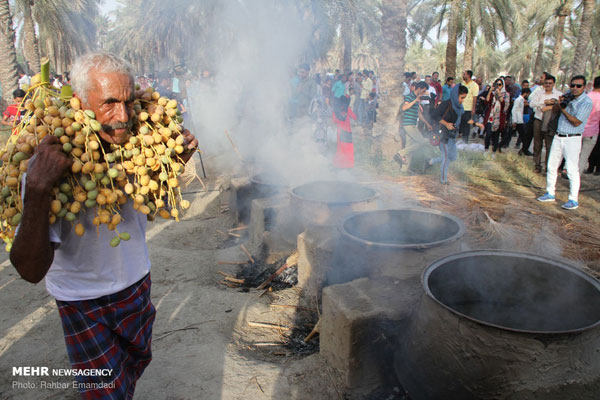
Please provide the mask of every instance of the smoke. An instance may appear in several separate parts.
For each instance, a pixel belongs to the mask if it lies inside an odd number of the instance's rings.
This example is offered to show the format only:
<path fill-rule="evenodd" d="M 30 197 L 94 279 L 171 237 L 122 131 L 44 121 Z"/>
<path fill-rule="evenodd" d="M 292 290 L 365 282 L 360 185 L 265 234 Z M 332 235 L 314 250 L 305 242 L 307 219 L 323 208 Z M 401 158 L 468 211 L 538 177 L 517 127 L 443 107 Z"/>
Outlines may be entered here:
<path fill-rule="evenodd" d="M 225 135 L 226 129 L 243 158 L 257 161 L 266 170 L 275 171 L 284 179 L 286 184 L 294 185 L 313 179 L 333 178 L 330 171 L 331 157 L 322 154 L 312 138 L 313 129 L 310 120 L 290 124 L 285 118 L 290 94 L 290 83 L 299 64 L 305 61 L 312 33 L 312 24 L 309 11 L 298 8 L 294 2 L 270 0 L 263 0 L 257 3 L 241 1 L 224 3 L 214 16 L 213 22 L 226 27 L 228 34 L 215 36 L 211 42 L 214 49 L 197 49 L 214 55 L 213 80 L 203 79 L 192 84 L 188 92 L 191 113 L 201 148 L 209 154 L 226 154 L 231 162 L 239 158 Z"/>

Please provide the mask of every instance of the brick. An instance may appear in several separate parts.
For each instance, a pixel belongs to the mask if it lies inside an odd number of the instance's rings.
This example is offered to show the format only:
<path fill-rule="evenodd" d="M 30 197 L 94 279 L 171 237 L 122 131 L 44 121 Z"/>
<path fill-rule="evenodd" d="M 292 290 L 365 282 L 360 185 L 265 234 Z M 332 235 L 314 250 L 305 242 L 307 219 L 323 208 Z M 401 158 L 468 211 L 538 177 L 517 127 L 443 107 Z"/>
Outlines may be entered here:
<path fill-rule="evenodd" d="M 376 280 L 362 278 L 343 284 L 329 286 L 323 289 L 321 330 L 320 335 L 320 353 L 338 373 L 345 388 L 355 393 L 367 393 L 387 382 L 395 380 L 392 359 L 393 349 L 398 338 L 406 329 L 411 315 L 423 291 L 419 279 L 415 278 L 404 280 Z"/>

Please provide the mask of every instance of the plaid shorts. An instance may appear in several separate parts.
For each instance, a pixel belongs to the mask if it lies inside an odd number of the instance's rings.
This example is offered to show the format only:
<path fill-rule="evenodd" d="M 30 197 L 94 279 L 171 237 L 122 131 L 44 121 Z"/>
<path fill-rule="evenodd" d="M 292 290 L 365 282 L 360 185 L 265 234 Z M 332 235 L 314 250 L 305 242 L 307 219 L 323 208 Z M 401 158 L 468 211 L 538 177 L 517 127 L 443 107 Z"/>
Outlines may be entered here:
<path fill-rule="evenodd" d="M 76 376 L 78 387 L 83 399 L 132 399 L 136 382 L 152 359 L 151 348 L 151 333 L 156 311 L 150 300 L 151 279 L 149 274 L 131 286 L 117 293 L 90 300 L 64 302 L 57 300 L 58 309 L 60 314 L 69 358 L 73 369 L 82 370 L 102 369 L 112 370 L 111 376 Z"/>

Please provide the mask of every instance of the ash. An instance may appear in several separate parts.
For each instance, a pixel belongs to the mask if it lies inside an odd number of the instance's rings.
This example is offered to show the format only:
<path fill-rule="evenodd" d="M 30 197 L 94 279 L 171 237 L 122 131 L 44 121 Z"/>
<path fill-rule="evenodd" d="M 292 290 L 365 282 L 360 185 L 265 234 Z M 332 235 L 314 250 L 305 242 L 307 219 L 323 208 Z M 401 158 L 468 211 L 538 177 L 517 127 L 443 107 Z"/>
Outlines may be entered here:
<path fill-rule="evenodd" d="M 244 279 L 244 283 L 240 287 L 245 291 L 249 291 L 249 289 L 258 287 L 285 263 L 285 258 L 279 260 L 270 264 L 266 262 L 266 257 L 263 256 L 252 264 L 249 262 L 241 266 L 235 278 Z M 298 284 L 298 274 L 297 267 L 294 266 L 286 269 L 273 280 L 269 285 L 272 291 L 276 291 L 290 288 Z"/>

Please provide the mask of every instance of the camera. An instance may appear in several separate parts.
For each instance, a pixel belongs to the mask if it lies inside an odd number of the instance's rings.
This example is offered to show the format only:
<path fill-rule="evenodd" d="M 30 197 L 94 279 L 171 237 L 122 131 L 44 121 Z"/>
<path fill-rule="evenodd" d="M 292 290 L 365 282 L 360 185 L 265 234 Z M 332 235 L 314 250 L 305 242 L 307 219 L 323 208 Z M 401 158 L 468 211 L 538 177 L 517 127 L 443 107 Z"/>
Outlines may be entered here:
<path fill-rule="evenodd" d="M 575 96 L 570 92 L 566 92 L 562 98 L 561 97 L 560 106 L 561 108 L 565 109 L 571 101 L 575 99 Z"/>
<path fill-rule="evenodd" d="M 420 95 L 420 100 L 425 101 L 426 101 L 430 100 L 430 96 L 428 95 L 422 95 L 421 97 Z"/>

